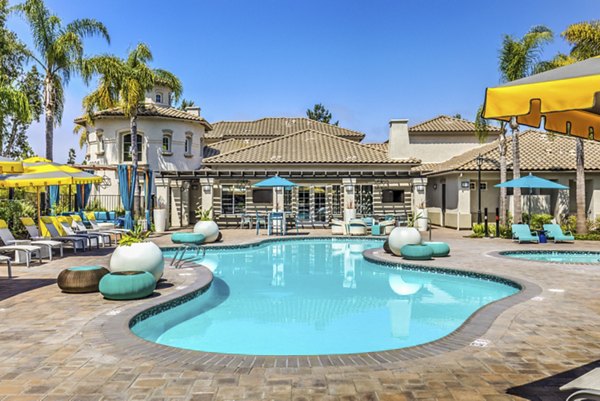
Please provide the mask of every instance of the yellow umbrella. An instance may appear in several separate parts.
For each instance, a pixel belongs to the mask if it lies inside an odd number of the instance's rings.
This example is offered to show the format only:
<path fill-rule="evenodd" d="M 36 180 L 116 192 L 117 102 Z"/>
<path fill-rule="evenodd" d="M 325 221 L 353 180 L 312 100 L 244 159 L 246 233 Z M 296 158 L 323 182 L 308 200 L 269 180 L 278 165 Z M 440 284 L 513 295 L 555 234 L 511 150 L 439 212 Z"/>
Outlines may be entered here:
<path fill-rule="evenodd" d="M 546 130 L 564 134 L 568 134 L 600 141 L 600 57 L 595 57 L 576 63 L 507 83 L 500 86 L 487 89 L 483 114 L 485 118 L 507 121 L 514 117 L 519 124 L 538 128 L 543 125 Z"/>
<path fill-rule="evenodd" d="M 5 174 L 20 173 L 24 171 L 23 165 L 21 161 L 14 160 L 4 157 L 0 157 L 0 174 Z"/>
<path fill-rule="evenodd" d="M 37 192 L 37 204 L 38 218 L 40 215 L 40 187 L 55 185 L 66 185 L 96 183 L 102 182 L 102 177 L 87 173 L 74 167 L 51 162 L 46 159 L 36 158 L 25 159 L 23 162 L 24 172 L 20 174 L 12 174 L 0 176 L 0 188 L 36 188 Z"/>

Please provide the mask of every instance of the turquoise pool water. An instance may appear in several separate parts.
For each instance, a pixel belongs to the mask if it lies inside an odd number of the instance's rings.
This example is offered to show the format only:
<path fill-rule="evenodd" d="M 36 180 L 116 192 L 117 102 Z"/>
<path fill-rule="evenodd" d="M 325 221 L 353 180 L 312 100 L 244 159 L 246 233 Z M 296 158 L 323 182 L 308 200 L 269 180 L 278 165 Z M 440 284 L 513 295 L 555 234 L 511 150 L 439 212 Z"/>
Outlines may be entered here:
<path fill-rule="evenodd" d="M 569 263 L 596 264 L 600 264 L 600 252 L 584 251 L 507 251 L 499 253 L 502 255 L 513 258 L 546 262 Z"/>
<path fill-rule="evenodd" d="M 460 326 L 471 314 L 484 305 L 517 292 L 516 288 L 496 282 L 475 278 L 437 273 L 394 269 L 366 261 L 362 255 L 363 250 L 382 247 L 382 240 L 311 239 L 270 242 L 257 247 L 238 249 L 208 250 L 202 263 L 212 270 L 215 276 L 211 289 L 199 297 L 137 323 L 131 330 L 139 336 L 161 344 L 187 349 L 213 352 L 258 355 L 301 355 L 354 353 L 387 350 L 422 344 L 445 336 Z"/>

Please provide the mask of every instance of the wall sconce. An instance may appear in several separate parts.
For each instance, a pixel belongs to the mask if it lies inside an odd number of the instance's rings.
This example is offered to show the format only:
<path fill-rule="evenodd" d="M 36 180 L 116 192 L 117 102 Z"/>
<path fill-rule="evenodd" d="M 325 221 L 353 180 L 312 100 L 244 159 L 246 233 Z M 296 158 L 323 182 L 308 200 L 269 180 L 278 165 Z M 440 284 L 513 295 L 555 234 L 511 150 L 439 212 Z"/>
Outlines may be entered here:
<path fill-rule="evenodd" d="M 433 186 L 433 190 L 437 190 L 437 184 L 434 183 Z"/>
<path fill-rule="evenodd" d="M 346 191 L 350 193 L 353 192 L 354 188 L 354 186 L 350 184 L 349 184 L 345 185 L 345 187 Z"/>
<path fill-rule="evenodd" d="M 464 189 L 470 189 L 470 182 L 468 181 L 461 181 L 461 188 Z"/>
<path fill-rule="evenodd" d="M 202 186 L 203 191 L 206 193 L 210 192 L 212 188 L 212 185 L 208 185 L 206 184 Z"/>
<path fill-rule="evenodd" d="M 415 187 L 416 191 L 420 193 L 424 192 L 425 190 L 425 185 L 419 184 L 418 183 Z"/>

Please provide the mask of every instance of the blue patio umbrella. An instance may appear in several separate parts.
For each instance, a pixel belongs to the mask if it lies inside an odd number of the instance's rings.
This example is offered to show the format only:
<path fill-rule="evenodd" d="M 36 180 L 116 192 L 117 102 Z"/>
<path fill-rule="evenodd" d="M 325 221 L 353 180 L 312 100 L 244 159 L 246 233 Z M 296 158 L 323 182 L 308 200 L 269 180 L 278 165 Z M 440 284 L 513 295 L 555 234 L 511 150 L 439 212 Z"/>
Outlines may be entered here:
<path fill-rule="evenodd" d="M 284 178 L 280 177 L 277 175 L 259 182 L 254 185 L 254 187 L 261 188 L 292 188 L 298 185 Z M 279 210 L 276 196 L 276 201 L 275 210 Z"/>
<path fill-rule="evenodd" d="M 531 190 L 535 188 L 536 189 L 557 189 L 562 190 L 569 189 L 568 187 L 558 183 L 535 176 L 529 173 L 529 175 L 521 177 L 517 179 L 510 180 L 500 184 L 495 185 L 495 187 L 500 188 L 504 187 L 507 188 L 529 188 L 529 195 L 531 195 Z M 528 211 L 531 212 L 530 204 L 531 200 L 529 196 L 528 201 Z"/>

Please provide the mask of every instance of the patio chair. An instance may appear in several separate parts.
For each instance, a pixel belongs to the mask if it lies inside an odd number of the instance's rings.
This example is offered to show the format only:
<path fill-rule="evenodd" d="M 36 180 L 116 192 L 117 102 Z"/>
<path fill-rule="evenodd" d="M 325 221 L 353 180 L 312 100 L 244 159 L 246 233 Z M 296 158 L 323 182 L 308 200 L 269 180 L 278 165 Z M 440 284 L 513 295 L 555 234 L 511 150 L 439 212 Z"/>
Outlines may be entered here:
<path fill-rule="evenodd" d="M 96 212 L 85 212 L 85 216 L 92 229 L 96 230 L 109 232 L 114 233 L 120 234 L 118 235 L 126 234 L 132 231 L 127 229 L 121 228 L 116 228 L 114 224 L 105 222 L 99 223 L 96 218 Z"/>
<path fill-rule="evenodd" d="M 77 249 L 81 249 L 84 251 L 88 249 L 88 243 L 87 239 L 82 237 L 76 236 L 64 236 L 60 235 L 60 234 L 55 226 L 52 218 L 48 216 L 43 216 L 40 218 L 40 222 L 47 231 L 50 237 L 50 239 L 63 242 L 64 243 L 70 243 L 75 253 L 77 252 Z M 35 225 L 27 225 L 23 218 L 21 220 L 26 227 L 32 239 L 35 238 L 47 238 L 42 236 L 41 236 Z"/>
<path fill-rule="evenodd" d="M 96 247 L 98 250 L 100 246 L 100 235 L 96 234 L 88 233 L 89 234 L 81 233 L 76 233 L 71 227 L 71 221 L 73 220 L 66 216 L 57 216 L 56 219 L 63 232 L 68 236 L 72 237 L 76 237 L 85 238 L 88 242 L 88 248 L 94 247 L 94 242 Z"/>
<path fill-rule="evenodd" d="M 351 235 L 366 235 L 367 233 L 367 225 L 363 220 L 359 219 L 354 219 L 349 221 L 348 227 L 350 236 Z"/>
<path fill-rule="evenodd" d="M 566 400 L 567 401 L 600 401 L 600 391 L 594 390 L 580 390 L 570 395 Z"/>
<path fill-rule="evenodd" d="M 15 260 L 19 260 L 24 259 L 27 267 L 29 268 L 33 257 L 38 258 L 40 263 L 42 263 L 41 247 L 32 245 L 22 245 L 14 244 L 10 245 L 4 242 L 4 246 L 0 246 L 0 253 L 4 253 L 15 252 Z"/>
<path fill-rule="evenodd" d="M 396 225 L 396 221 L 393 219 L 389 220 L 384 220 L 379 222 L 379 225 L 382 231 L 382 234 L 386 234 L 386 235 L 390 234 L 393 229 L 394 229 Z"/>
<path fill-rule="evenodd" d="M 106 232 L 102 232 L 94 229 L 88 230 L 83 223 L 83 221 L 79 215 L 71 215 L 72 222 L 71 227 L 75 229 L 77 234 L 81 233 L 86 234 L 98 235 L 101 242 L 103 246 L 105 246 L 108 241 L 108 246 L 112 246 L 112 238 L 110 233 Z"/>
<path fill-rule="evenodd" d="M 44 240 L 17 240 L 12 233 L 8 227 L 8 225 L 5 220 L 0 219 L 0 238 L 5 245 L 31 245 L 38 246 L 43 249 L 47 250 L 49 260 L 52 261 L 53 257 L 53 249 L 58 249 L 61 257 L 63 256 L 63 245 L 60 241 Z"/>
<path fill-rule="evenodd" d="M 575 241 L 575 238 L 570 231 L 564 232 L 564 234 L 559 224 L 544 224 L 543 227 L 544 231 L 546 231 L 547 238 L 554 240 L 555 243 L 560 242 L 571 242 Z"/>
<path fill-rule="evenodd" d="M 512 224 L 512 237 L 514 241 L 518 241 L 519 243 L 528 242 L 539 243 L 539 238 L 537 232 L 531 231 L 530 227 L 526 224 Z"/>
<path fill-rule="evenodd" d="M 0 262 L 5 262 L 7 263 L 8 273 L 8 278 L 12 278 L 12 261 L 10 257 L 4 255 L 0 255 Z"/>
<path fill-rule="evenodd" d="M 331 222 L 331 234 L 334 235 L 344 235 L 345 233 L 345 226 L 346 224 L 342 221 L 337 219 L 333 219 Z"/>

